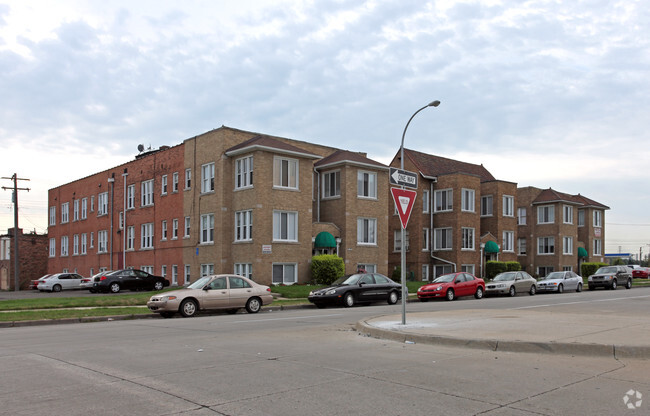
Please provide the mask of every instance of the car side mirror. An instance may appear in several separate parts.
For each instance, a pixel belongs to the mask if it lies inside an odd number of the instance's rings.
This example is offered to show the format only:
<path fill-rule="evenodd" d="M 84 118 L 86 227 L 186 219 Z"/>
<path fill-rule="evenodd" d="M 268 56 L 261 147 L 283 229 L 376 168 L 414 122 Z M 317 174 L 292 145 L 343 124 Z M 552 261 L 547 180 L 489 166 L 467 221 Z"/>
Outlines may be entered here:
<path fill-rule="evenodd" d="M 203 290 L 206 291 L 210 290 L 210 287 L 207 285 L 203 287 Z"/>

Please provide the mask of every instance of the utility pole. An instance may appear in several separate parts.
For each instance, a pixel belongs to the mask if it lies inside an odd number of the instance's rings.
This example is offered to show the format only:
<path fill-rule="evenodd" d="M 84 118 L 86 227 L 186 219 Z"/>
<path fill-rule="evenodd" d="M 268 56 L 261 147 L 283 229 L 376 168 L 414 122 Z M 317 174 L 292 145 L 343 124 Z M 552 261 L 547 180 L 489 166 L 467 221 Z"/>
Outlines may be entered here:
<path fill-rule="evenodd" d="M 18 226 L 18 190 L 24 190 L 29 191 L 29 188 L 18 188 L 17 183 L 18 180 L 23 180 L 28 181 L 30 179 L 18 178 L 16 173 L 11 177 L 2 177 L 2 179 L 13 180 L 13 188 L 7 187 L 2 187 L 3 190 L 13 190 L 12 202 L 14 203 L 14 287 L 15 292 L 19 291 L 19 249 Z"/>

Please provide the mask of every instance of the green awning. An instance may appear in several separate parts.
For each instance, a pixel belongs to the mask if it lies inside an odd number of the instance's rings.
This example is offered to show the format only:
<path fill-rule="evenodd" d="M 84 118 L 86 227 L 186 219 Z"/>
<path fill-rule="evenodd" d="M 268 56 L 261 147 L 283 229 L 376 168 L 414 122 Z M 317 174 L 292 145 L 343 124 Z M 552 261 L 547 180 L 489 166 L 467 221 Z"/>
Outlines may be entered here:
<path fill-rule="evenodd" d="M 586 258 L 588 257 L 588 253 L 586 249 L 582 247 L 578 247 L 578 257 L 581 258 Z"/>
<path fill-rule="evenodd" d="M 323 231 L 318 234 L 315 239 L 314 248 L 336 248 L 336 241 L 333 235 L 329 232 Z"/>
<path fill-rule="evenodd" d="M 485 243 L 484 250 L 485 253 L 499 253 L 499 247 L 497 243 L 493 241 L 487 241 L 489 242 Z"/>

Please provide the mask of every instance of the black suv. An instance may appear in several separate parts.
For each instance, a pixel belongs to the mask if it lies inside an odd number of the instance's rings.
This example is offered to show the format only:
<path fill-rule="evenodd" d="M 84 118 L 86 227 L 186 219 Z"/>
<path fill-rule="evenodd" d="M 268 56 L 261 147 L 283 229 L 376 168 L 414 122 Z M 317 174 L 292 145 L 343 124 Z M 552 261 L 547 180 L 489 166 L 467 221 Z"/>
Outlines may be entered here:
<path fill-rule="evenodd" d="M 588 277 L 588 286 L 589 290 L 593 290 L 597 287 L 604 287 L 610 289 L 616 289 L 620 283 L 620 285 L 625 285 L 626 289 L 630 289 L 632 286 L 632 273 L 628 267 L 619 265 L 615 265 L 611 266 L 604 266 L 599 268 L 596 273 Z"/>
<path fill-rule="evenodd" d="M 111 273 L 99 275 L 95 277 L 91 291 L 98 292 L 108 292 L 117 293 L 121 290 L 161 290 L 165 287 L 169 286 L 170 282 L 166 279 L 160 276 L 156 276 L 140 270 L 132 269 L 122 269 Z"/>

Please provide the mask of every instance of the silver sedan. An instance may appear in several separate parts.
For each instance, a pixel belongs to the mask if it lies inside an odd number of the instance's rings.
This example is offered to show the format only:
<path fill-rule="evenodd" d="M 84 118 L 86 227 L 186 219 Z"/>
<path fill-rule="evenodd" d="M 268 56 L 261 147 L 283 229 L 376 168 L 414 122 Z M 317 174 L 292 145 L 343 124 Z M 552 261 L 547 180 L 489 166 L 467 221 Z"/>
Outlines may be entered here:
<path fill-rule="evenodd" d="M 500 295 L 507 294 L 512 297 L 520 292 L 523 293 L 528 292 L 531 296 L 536 294 L 537 290 L 537 280 L 524 271 L 511 271 L 498 274 L 493 280 L 486 283 L 485 295 Z"/>
<path fill-rule="evenodd" d="M 550 272 L 544 279 L 538 282 L 538 291 L 563 293 L 566 290 L 581 292 L 583 285 L 583 278 L 571 271 Z"/>

